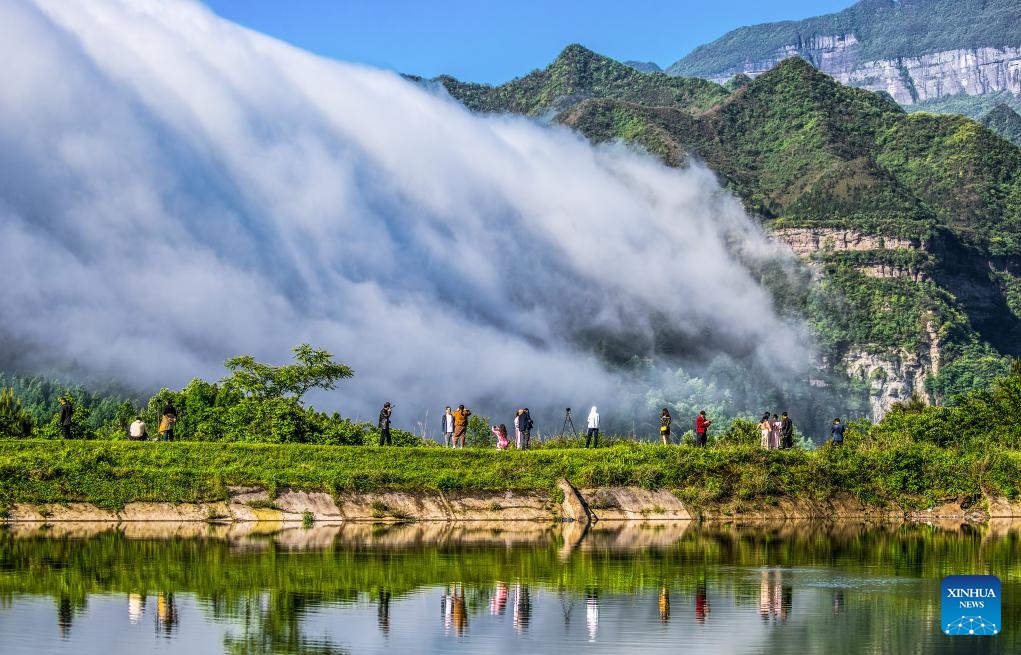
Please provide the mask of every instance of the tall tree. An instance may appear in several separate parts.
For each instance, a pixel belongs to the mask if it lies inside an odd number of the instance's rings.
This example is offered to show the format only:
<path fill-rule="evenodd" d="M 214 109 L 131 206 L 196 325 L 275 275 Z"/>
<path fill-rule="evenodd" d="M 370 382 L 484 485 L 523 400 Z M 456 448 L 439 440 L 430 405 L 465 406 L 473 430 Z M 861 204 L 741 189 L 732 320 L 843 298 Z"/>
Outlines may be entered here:
<path fill-rule="evenodd" d="M 296 363 L 278 366 L 257 362 L 252 356 L 242 355 L 228 359 L 224 365 L 232 372 L 223 381 L 250 396 L 265 399 L 289 396 L 298 402 L 307 391 L 316 388 L 333 390 L 338 380 L 353 377 L 354 373 L 350 367 L 333 361 L 333 355 L 325 350 L 315 349 L 308 344 L 302 344 L 292 349 L 295 356 Z"/>

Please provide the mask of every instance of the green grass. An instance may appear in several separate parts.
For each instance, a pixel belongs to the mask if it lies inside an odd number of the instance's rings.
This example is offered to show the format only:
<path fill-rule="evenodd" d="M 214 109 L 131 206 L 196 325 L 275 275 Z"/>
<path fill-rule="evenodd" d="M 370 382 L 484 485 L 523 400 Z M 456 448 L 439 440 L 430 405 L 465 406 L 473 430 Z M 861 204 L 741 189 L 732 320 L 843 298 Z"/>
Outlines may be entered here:
<path fill-rule="evenodd" d="M 946 499 L 979 499 L 985 491 L 1015 497 L 1021 473 L 1021 452 L 996 449 L 980 452 L 965 452 L 922 443 L 910 443 L 886 449 L 869 446 L 765 452 L 754 446 L 731 446 L 703 449 L 621 442 L 611 447 L 595 449 L 551 449 L 522 452 L 499 452 L 471 449 L 455 451 L 425 447 L 399 448 L 220 443 L 147 443 L 88 441 L 0 440 L 0 508 L 19 503 L 54 503 L 87 502 L 112 510 L 139 501 L 184 503 L 226 500 L 229 485 L 258 486 L 274 490 L 293 488 L 331 492 L 391 490 L 457 491 L 536 490 L 555 496 L 557 480 L 563 476 L 579 487 L 626 486 L 674 490 L 679 497 L 697 507 L 739 502 L 755 504 L 785 498 L 823 501 L 844 493 L 875 506 L 925 507 Z"/>

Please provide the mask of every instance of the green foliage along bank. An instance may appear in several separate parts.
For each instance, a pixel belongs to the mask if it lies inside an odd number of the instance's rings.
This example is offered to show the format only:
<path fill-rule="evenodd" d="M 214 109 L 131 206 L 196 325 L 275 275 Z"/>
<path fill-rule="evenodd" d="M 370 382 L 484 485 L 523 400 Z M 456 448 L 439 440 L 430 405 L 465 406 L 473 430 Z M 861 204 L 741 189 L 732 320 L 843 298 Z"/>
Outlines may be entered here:
<path fill-rule="evenodd" d="M 564 477 L 581 487 L 628 486 L 671 490 L 694 508 L 730 504 L 748 508 L 774 505 L 785 498 L 822 502 L 847 494 L 871 506 L 927 507 L 944 500 L 961 500 L 965 505 L 980 503 L 984 493 L 1016 498 L 1021 484 L 1021 453 L 997 448 L 985 452 L 957 450 L 924 443 L 910 443 L 888 448 L 845 446 L 815 450 L 764 451 L 754 446 L 730 446 L 705 449 L 624 443 L 597 449 L 544 449 L 524 452 L 469 449 L 457 451 L 431 447 L 395 448 L 269 444 L 155 443 L 10 440 L 0 442 L 0 505 L 87 502 L 108 509 L 118 509 L 131 502 L 209 502 L 227 500 L 229 486 L 261 486 L 275 493 L 287 488 L 330 492 L 398 490 L 415 491 L 547 491 L 553 496 L 557 480 Z"/>

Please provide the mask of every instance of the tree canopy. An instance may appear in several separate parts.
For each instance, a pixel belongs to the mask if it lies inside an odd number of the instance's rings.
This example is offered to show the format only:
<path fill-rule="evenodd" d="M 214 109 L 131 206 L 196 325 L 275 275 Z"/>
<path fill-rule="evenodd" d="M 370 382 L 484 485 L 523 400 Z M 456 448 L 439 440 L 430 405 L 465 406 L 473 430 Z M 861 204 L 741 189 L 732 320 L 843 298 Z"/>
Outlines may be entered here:
<path fill-rule="evenodd" d="M 277 366 L 258 362 L 251 355 L 240 355 L 226 360 L 225 365 L 231 372 L 223 381 L 246 394 L 261 399 L 279 398 L 289 396 L 299 401 L 304 394 L 315 387 L 333 391 L 338 380 L 353 377 L 354 373 L 349 366 L 333 361 L 333 355 L 325 350 L 315 349 L 308 344 L 302 344 L 293 348 L 295 363 Z"/>

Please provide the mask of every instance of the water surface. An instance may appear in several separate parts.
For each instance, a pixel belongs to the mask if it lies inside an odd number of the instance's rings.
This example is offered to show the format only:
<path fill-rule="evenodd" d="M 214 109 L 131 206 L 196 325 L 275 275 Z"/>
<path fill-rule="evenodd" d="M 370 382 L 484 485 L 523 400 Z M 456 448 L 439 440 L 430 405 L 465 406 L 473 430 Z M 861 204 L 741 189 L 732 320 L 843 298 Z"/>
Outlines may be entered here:
<path fill-rule="evenodd" d="M 1021 653 L 1021 611 L 1017 608 L 1021 524 L 778 524 L 602 523 L 587 530 L 578 525 L 482 524 L 343 525 L 308 529 L 164 524 L 16 526 L 0 531 L 0 641 L 3 653 L 267 653 L 482 652 L 486 653 L 649 652 L 780 653 Z M 950 573 L 992 573 L 1003 580 L 1003 633 L 992 637 L 950 637 L 940 633 L 939 584 Z"/>

